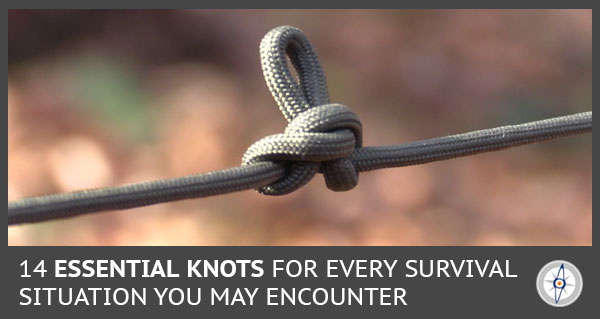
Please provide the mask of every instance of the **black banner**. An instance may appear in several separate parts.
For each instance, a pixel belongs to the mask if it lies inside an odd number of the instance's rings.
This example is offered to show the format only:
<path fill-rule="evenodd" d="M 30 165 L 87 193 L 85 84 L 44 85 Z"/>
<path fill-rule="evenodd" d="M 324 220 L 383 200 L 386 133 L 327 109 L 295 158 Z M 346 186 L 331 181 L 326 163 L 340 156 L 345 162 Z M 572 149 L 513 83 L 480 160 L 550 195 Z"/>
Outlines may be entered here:
<path fill-rule="evenodd" d="M 328 314 L 358 316 L 410 315 L 462 317 L 466 315 L 492 317 L 533 315 L 546 318 L 591 314 L 592 289 L 583 289 L 583 279 L 589 286 L 592 270 L 596 267 L 592 261 L 592 247 L 8 247 L 8 307 L 11 314 L 27 317 L 57 315 L 104 317 L 129 314 L 133 310 L 150 318 L 164 318 L 165 313 L 186 316 L 209 314 L 213 316 L 249 315 L 253 317 L 284 316 L 302 317 L 313 314 Z M 575 271 L 563 267 L 564 289 L 556 289 L 563 301 L 578 293 L 567 306 L 545 302 L 543 296 L 552 301 L 553 292 L 539 293 L 536 283 L 539 279 L 544 286 L 544 278 L 538 276 L 545 266 L 556 260 L 575 266 L 579 273 L 577 280 L 573 278 Z M 556 270 L 549 273 L 557 278 L 561 275 Z M 554 285 L 563 285 L 562 279 L 556 279 Z"/>

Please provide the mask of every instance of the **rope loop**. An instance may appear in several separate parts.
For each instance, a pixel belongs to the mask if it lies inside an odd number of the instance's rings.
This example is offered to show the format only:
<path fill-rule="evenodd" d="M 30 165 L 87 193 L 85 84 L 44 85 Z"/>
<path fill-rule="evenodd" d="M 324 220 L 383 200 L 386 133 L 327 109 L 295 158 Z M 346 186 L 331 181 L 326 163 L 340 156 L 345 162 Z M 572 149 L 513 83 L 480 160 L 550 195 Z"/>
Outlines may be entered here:
<path fill-rule="evenodd" d="M 251 145 L 243 157 L 243 165 L 267 161 L 288 163 L 287 173 L 283 177 L 267 186 L 259 188 L 259 192 L 269 195 L 281 195 L 289 193 L 303 186 L 319 171 L 323 174 L 328 188 L 335 191 L 345 191 L 354 188 L 358 182 L 358 170 L 349 158 L 354 151 L 362 146 L 362 127 L 358 116 L 346 106 L 329 102 L 329 95 L 324 71 L 312 46 L 302 31 L 292 26 L 282 26 L 271 30 L 261 41 L 260 50 L 262 69 L 268 87 L 284 116 L 289 122 L 284 133 L 268 136 Z M 287 56 L 298 75 L 298 82 L 292 75 L 288 67 Z"/>

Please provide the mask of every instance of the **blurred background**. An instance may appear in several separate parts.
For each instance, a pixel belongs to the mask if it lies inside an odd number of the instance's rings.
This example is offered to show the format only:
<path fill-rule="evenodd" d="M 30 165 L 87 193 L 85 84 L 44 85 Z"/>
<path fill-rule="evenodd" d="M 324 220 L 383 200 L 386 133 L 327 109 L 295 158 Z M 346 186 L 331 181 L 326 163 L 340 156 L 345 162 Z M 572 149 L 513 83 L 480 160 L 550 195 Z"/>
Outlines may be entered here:
<path fill-rule="evenodd" d="M 264 136 L 282 132 L 286 124 L 262 79 L 258 51 L 259 40 L 272 27 L 287 24 L 303 29 L 315 47 L 326 70 L 332 101 L 350 106 L 363 122 L 365 145 L 392 144 L 592 110 L 592 10 L 380 11 L 376 10 L 124 11 L 8 11 L 8 202 L 22 197 L 166 178 L 237 166 L 248 145 Z M 252 191 L 8 228 L 8 245 L 592 245 L 592 134 L 508 150 L 419 166 L 382 170 L 361 174 L 359 185 L 352 191 L 338 194 L 327 189 L 321 175 L 293 194 L 269 198 Z"/>

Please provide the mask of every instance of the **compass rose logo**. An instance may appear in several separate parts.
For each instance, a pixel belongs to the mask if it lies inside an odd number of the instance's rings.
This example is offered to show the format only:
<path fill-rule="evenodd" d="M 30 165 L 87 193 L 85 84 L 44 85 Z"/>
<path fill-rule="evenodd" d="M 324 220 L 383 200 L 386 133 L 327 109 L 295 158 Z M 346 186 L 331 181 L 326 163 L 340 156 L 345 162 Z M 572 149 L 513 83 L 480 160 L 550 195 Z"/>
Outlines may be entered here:
<path fill-rule="evenodd" d="M 583 284 L 581 273 L 573 264 L 567 261 L 557 260 L 544 265 L 538 274 L 537 279 L 537 289 L 540 296 L 546 303 L 556 307 L 562 307 L 567 306 L 576 301 L 582 292 Z"/>

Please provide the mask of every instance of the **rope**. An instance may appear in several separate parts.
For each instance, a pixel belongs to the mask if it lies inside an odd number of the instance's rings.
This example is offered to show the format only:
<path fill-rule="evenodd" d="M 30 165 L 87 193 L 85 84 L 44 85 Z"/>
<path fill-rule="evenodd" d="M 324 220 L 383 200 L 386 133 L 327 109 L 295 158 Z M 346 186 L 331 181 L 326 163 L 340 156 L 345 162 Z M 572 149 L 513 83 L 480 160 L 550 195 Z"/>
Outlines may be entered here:
<path fill-rule="evenodd" d="M 358 173 L 384 168 L 414 165 L 498 150 L 592 131 L 592 111 L 516 125 L 512 125 L 398 145 L 362 147 L 362 127 L 358 116 L 345 105 L 330 103 L 325 75 L 312 45 L 299 29 L 287 25 L 271 30 L 263 39 L 260 46 L 263 73 L 269 88 L 288 123 L 284 133 L 268 136 L 251 145 L 243 157 L 242 166 L 208 173 L 122 186 L 27 198 L 8 203 L 8 225 L 37 222 L 103 211 L 138 207 L 184 199 L 204 197 L 250 189 L 256 189 L 265 195 L 280 195 L 289 193 L 303 186 L 318 172 L 324 175 L 327 187 L 334 191 L 347 191 L 358 184 Z M 292 76 L 287 66 L 287 55 L 298 74 L 298 83 Z"/>
<path fill-rule="evenodd" d="M 265 187 L 259 188 L 259 192 L 270 195 L 280 195 L 289 193 L 303 186 L 319 171 L 323 173 L 327 187 L 335 191 L 351 190 L 358 182 L 358 172 L 348 157 L 357 149 L 361 147 L 362 132 L 361 123 L 357 115 L 347 107 L 339 104 L 330 104 L 325 75 L 317 56 L 309 41 L 299 29 L 291 27 L 280 27 L 272 30 L 261 41 L 260 49 L 263 73 L 267 84 L 281 111 L 289 123 L 284 133 L 266 137 L 253 144 L 247 151 L 243 158 L 243 165 L 265 161 L 286 161 L 294 163 L 285 177 Z M 293 78 L 288 68 L 286 54 L 297 71 L 299 83 Z"/>

